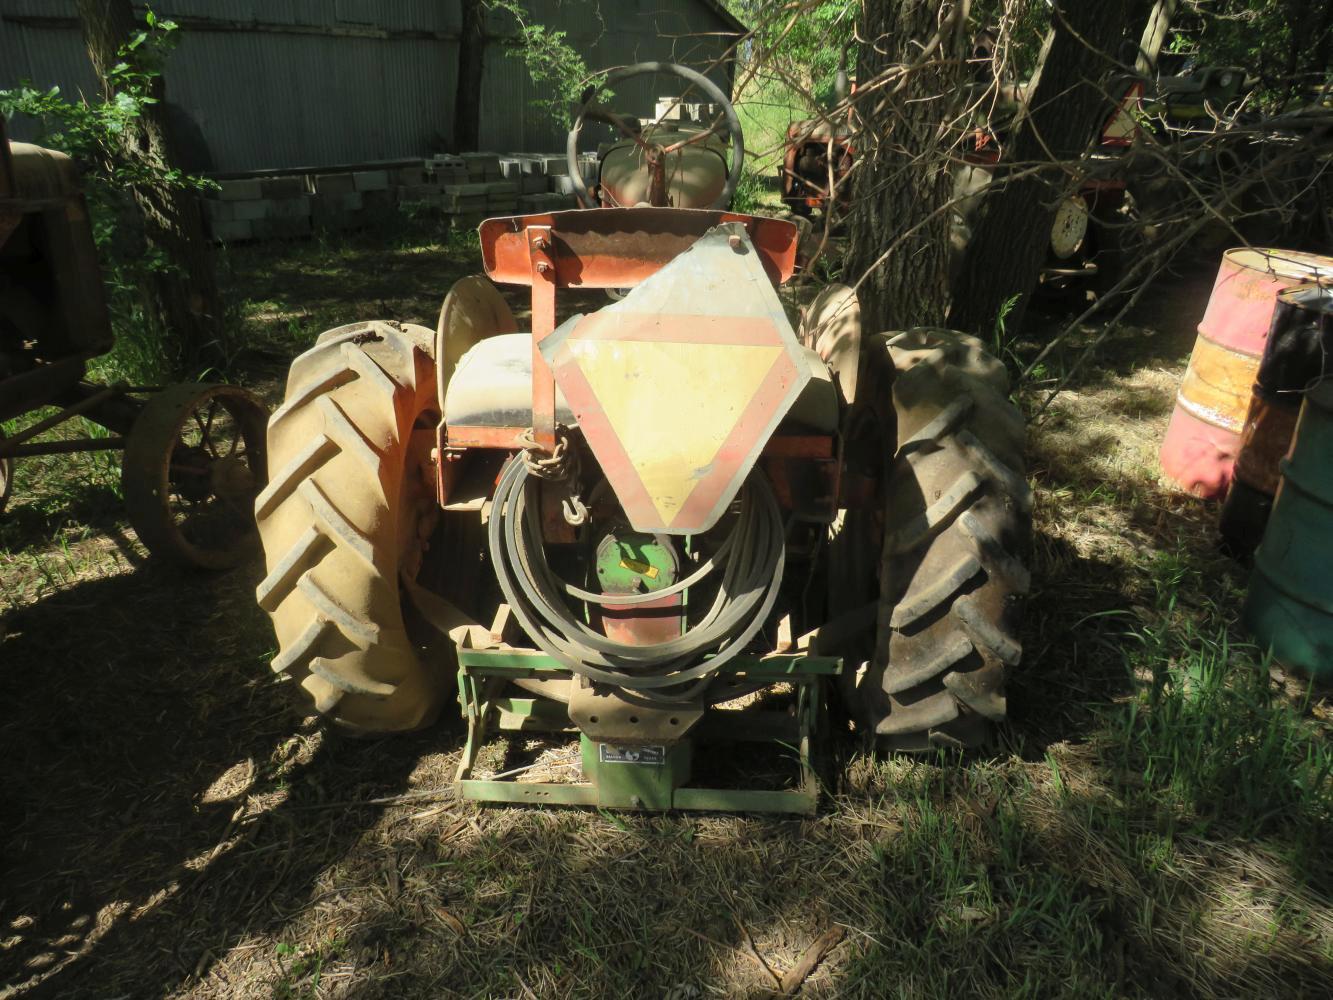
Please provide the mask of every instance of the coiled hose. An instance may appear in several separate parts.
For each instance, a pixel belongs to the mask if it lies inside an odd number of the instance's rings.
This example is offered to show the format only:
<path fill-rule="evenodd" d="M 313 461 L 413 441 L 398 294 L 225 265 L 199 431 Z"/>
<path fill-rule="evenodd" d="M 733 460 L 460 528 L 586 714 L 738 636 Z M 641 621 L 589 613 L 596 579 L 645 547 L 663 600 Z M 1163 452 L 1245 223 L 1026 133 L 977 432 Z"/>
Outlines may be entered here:
<path fill-rule="evenodd" d="M 550 569 L 541 540 L 540 514 L 534 491 L 539 485 L 520 456 L 509 461 L 496 488 L 489 525 L 489 547 L 500 587 L 512 610 L 536 646 L 572 671 L 597 682 L 615 685 L 651 700 L 690 700 L 702 692 L 718 669 L 745 648 L 766 620 L 776 600 L 784 568 L 785 526 L 771 486 L 762 474 L 753 474 L 742 489 L 740 511 L 733 530 L 715 554 L 687 577 L 666 588 L 638 595 L 610 595 L 593 593 L 563 581 Z M 724 573 L 710 611 L 681 637 L 664 643 L 638 646 L 617 642 L 590 627 L 570 610 L 567 597 L 599 606 L 629 606 L 656 601 L 696 586 L 717 569 Z"/>

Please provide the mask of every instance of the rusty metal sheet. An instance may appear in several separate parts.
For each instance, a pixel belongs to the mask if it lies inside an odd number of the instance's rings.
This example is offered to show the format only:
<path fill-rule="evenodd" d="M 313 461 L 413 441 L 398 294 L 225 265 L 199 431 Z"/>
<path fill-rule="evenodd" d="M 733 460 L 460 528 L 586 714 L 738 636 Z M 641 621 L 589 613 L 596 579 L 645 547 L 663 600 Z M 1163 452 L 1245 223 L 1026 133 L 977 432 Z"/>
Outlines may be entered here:
<path fill-rule="evenodd" d="M 798 236 L 797 227 L 789 222 L 721 211 L 646 207 L 593 209 L 486 219 L 479 228 L 486 274 L 499 283 L 531 285 L 532 265 L 525 229 L 540 226 L 551 226 L 556 283 L 560 287 L 599 288 L 627 288 L 638 284 L 684 252 L 712 228 L 723 223 L 742 224 L 770 281 L 777 285 L 789 280 L 794 270 Z"/>

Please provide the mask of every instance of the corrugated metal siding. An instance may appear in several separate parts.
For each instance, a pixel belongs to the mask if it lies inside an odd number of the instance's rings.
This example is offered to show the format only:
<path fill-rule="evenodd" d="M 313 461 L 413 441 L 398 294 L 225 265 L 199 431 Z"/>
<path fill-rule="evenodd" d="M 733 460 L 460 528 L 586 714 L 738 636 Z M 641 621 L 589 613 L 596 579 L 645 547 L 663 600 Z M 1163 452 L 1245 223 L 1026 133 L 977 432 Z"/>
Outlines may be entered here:
<path fill-rule="evenodd" d="M 157 13 L 186 22 L 166 72 L 167 91 L 194 168 L 227 172 L 400 158 L 449 148 L 452 132 L 460 14 L 456 0 L 158 0 Z M 704 70 L 724 51 L 728 40 L 709 33 L 725 30 L 719 17 L 698 0 L 528 0 L 536 22 L 564 31 L 592 69 L 651 59 L 682 61 Z M 96 85 L 77 26 L 17 24 L 9 17 L 75 18 L 74 0 L 0 0 L 0 89 L 28 78 L 41 87 L 58 83 L 66 94 L 95 93 Z M 531 105 L 535 92 L 520 59 L 507 56 L 505 44 L 493 43 L 486 53 L 482 106 L 482 148 L 511 151 L 564 149 L 564 126 L 545 120 Z M 623 86 L 615 104 L 631 114 L 649 114 L 656 95 L 679 93 L 679 80 L 645 78 Z M 13 138 L 32 137 L 31 124 L 11 123 Z M 718 67 L 710 73 L 726 90 L 730 71 Z M 212 18 L 209 26 L 189 25 L 189 18 Z M 609 11 L 599 19 L 591 14 L 600 8 Z"/>

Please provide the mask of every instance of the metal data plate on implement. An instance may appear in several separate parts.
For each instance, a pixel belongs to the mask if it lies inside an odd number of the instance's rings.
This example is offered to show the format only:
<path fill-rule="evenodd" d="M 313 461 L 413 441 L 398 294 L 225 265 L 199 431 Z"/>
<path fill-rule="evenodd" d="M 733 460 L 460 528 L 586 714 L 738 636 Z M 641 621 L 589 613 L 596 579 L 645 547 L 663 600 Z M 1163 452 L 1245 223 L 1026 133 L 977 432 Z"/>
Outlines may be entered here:
<path fill-rule="evenodd" d="M 540 350 L 635 531 L 693 535 L 711 528 L 736 496 L 763 447 L 812 375 L 756 248 L 740 223 L 725 223 L 714 228 L 616 303 L 591 314 L 573 317 L 540 343 Z"/>

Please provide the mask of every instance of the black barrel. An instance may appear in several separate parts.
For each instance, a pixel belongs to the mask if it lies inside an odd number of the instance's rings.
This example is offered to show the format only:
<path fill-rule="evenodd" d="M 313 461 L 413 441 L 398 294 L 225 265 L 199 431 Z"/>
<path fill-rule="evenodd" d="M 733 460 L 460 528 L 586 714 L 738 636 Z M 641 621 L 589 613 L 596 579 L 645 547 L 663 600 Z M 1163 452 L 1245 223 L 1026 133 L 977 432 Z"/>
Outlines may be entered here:
<path fill-rule="evenodd" d="M 1219 528 L 1225 549 L 1232 555 L 1248 560 L 1262 539 L 1279 481 L 1279 463 L 1289 450 L 1305 391 L 1333 373 L 1333 286 L 1322 282 L 1304 284 L 1279 292 L 1242 433 L 1233 480 L 1220 515 Z"/>

